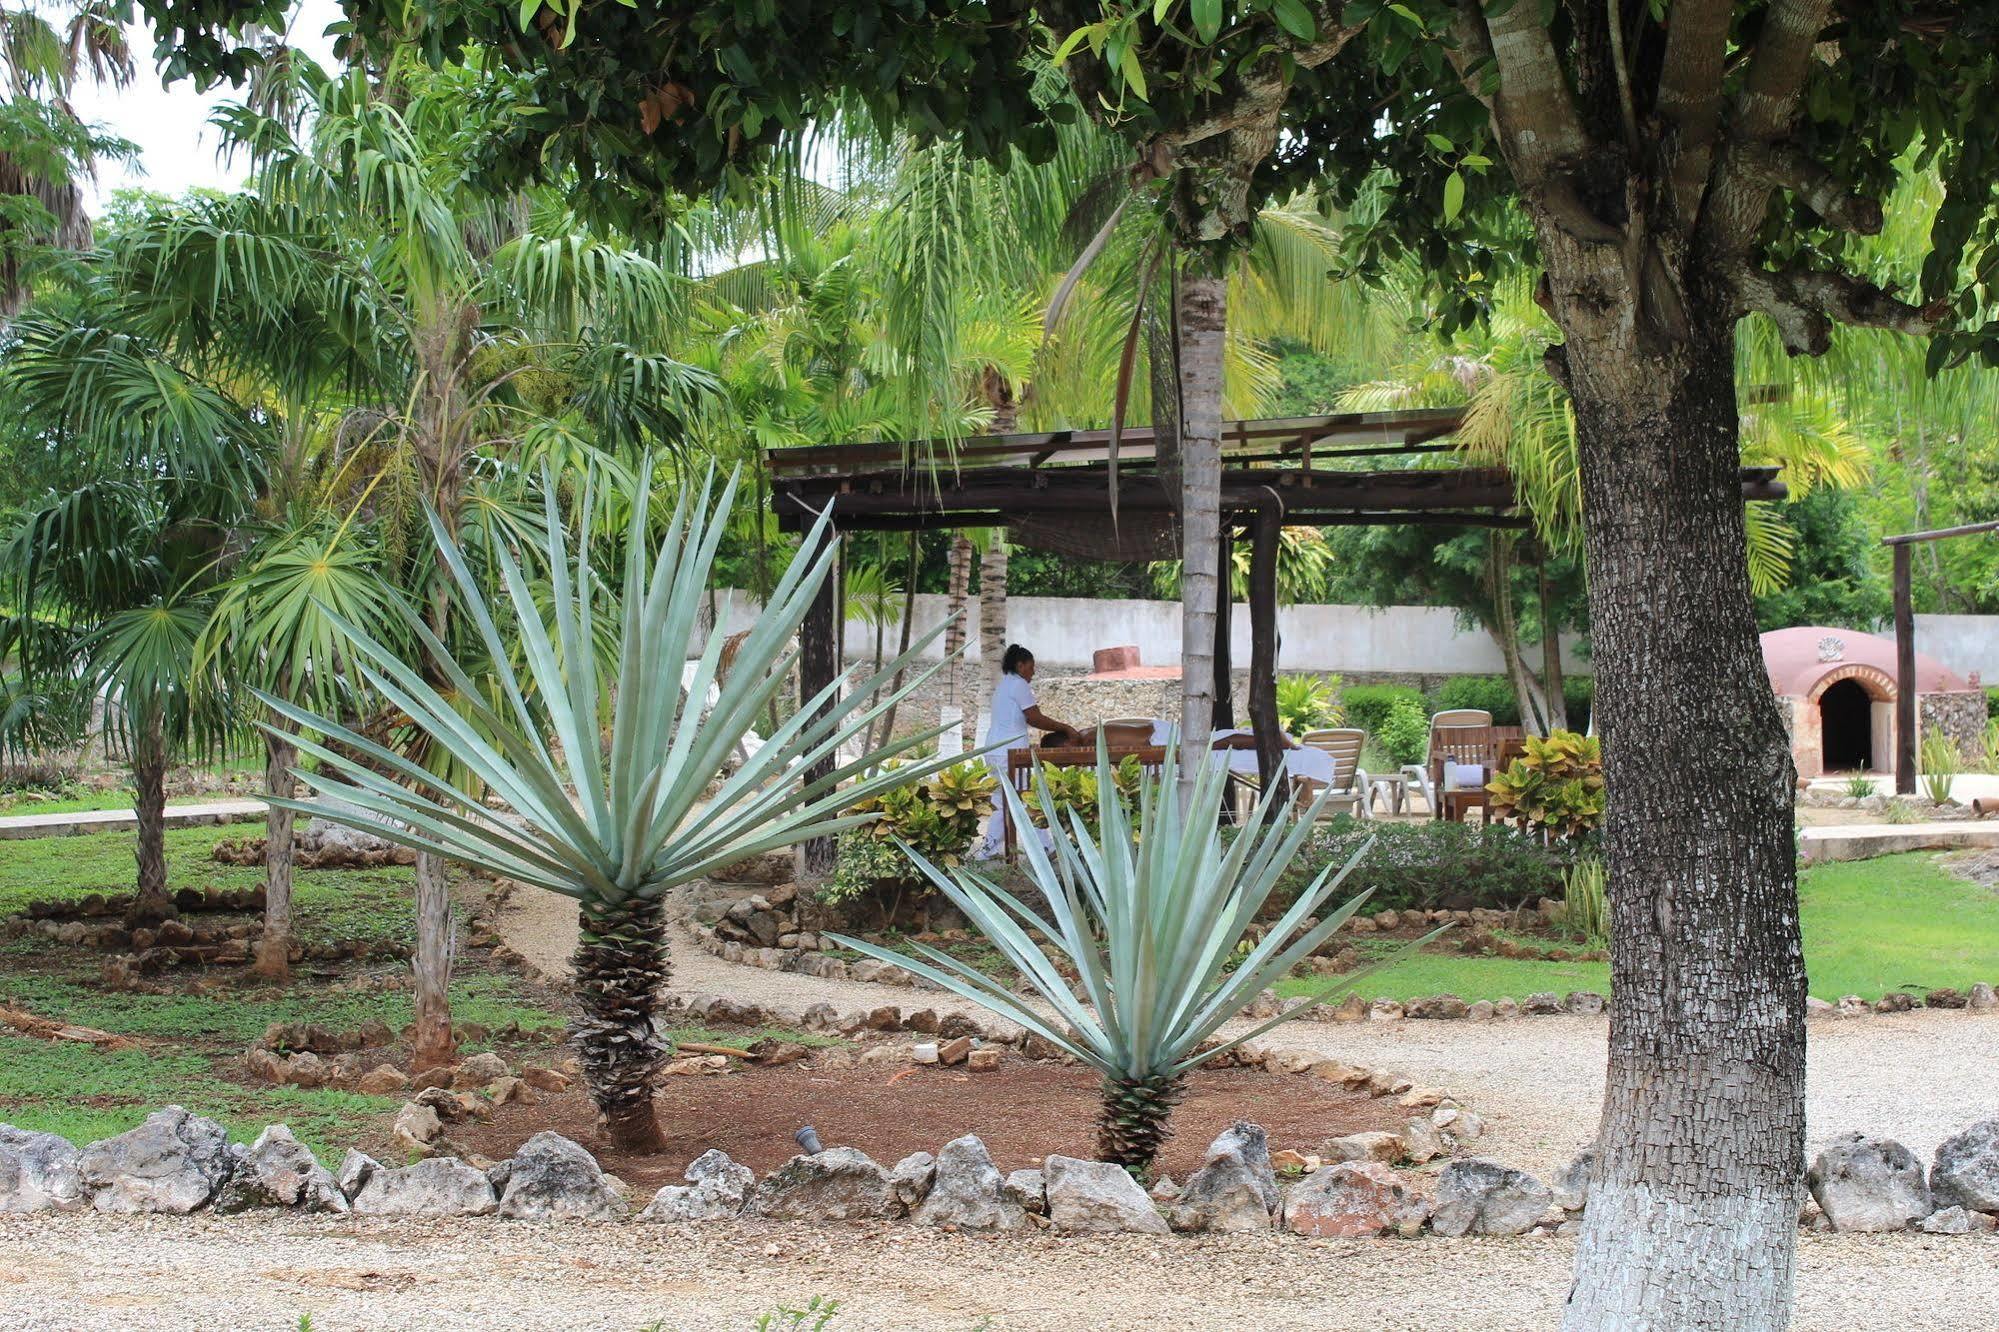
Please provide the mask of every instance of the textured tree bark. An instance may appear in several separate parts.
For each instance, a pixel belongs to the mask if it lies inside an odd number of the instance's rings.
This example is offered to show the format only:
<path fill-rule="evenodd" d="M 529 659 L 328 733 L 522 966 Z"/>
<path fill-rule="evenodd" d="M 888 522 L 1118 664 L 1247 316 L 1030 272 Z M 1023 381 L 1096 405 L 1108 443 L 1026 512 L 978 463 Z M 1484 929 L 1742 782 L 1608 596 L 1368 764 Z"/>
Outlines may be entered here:
<path fill-rule="evenodd" d="M 289 955 L 293 913 L 294 839 L 295 816 L 291 810 L 273 804 L 267 812 L 266 869 L 266 897 L 262 928 L 253 963 L 253 973 L 262 978 L 282 982 L 289 979 Z M 289 738 L 266 732 L 266 793 L 284 800 L 294 797 L 296 786 L 291 769 L 297 758 L 296 748 Z"/>
<path fill-rule="evenodd" d="M 1212 715 L 1214 729 L 1228 729 L 1235 725 L 1233 696 L 1232 625 L 1233 604 L 1231 569 L 1233 534 L 1231 525 L 1224 521 L 1218 533 L 1217 549 L 1218 591 L 1215 616 L 1213 673 L 1215 681 L 1215 695 Z"/>
<path fill-rule="evenodd" d="M 455 951 L 455 931 L 450 902 L 446 861 L 434 854 L 420 853 L 417 860 L 415 897 L 417 941 L 413 963 L 414 985 L 414 1032 L 412 1040 L 412 1065 L 415 1072 L 456 1062 L 456 1044 L 452 1028 L 448 992 Z"/>
<path fill-rule="evenodd" d="M 1178 302 L 1182 577 L 1182 688 L 1180 801 L 1184 810 L 1191 796 L 1192 784 L 1208 749 L 1216 689 L 1213 650 L 1217 599 L 1220 516 L 1222 372 L 1226 322 L 1226 278 L 1192 270 L 1181 277 Z"/>
<path fill-rule="evenodd" d="M 974 715 L 983 718 L 999 680 L 1004 653 L 1008 645 L 1007 586 L 1009 559 L 1004 529 L 994 529 L 988 533 L 988 543 L 980 556 L 979 592 L 981 675 L 983 687 L 977 700 Z"/>
<path fill-rule="evenodd" d="M 177 915 L 168 893 L 164 851 L 164 781 L 167 765 L 167 754 L 161 720 L 156 712 L 143 719 L 133 735 L 132 767 L 135 789 L 137 888 L 134 904 L 128 918 L 133 924 L 156 924 Z"/>
<path fill-rule="evenodd" d="M 1554 611 L 1553 590 L 1544 559 L 1538 567 L 1538 598 L 1542 633 L 1541 642 L 1543 657 L 1542 684 L 1546 699 L 1549 729 L 1568 729 L 1570 724 L 1567 714 L 1559 631 Z"/>
<path fill-rule="evenodd" d="M 966 663 L 958 654 L 967 642 L 968 628 L 965 616 L 973 551 L 970 541 L 963 531 L 953 531 L 951 540 L 948 571 L 947 608 L 950 617 L 944 636 L 944 646 L 951 663 L 945 668 L 948 701 L 959 709 L 961 733 L 960 751 L 969 753 L 974 747 L 975 725 L 968 706 L 967 672 Z"/>
<path fill-rule="evenodd" d="M 666 1146 L 652 1103 L 652 1080 L 671 1050 L 653 1022 L 657 996 L 670 974 L 662 905 L 657 899 L 630 898 L 618 903 L 583 902 L 579 912 L 579 941 L 573 964 L 580 1011 L 571 1028 L 585 1080 L 598 1111 L 603 1132 L 615 1147 L 635 1151 L 660 1151 Z"/>
<path fill-rule="evenodd" d="M 799 668 L 801 707 L 833 682 L 838 670 L 838 636 L 841 628 L 838 579 L 830 575 L 822 582 L 799 628 Z M 833 871 L 837 850 L 832 837 L 818 837 L 799 843 L 798 860 L 801 876 L 810 879 L 823 879 Z M 816 780 L 833 772 L 835 758 L 830 754 L 806 770 L 806 780 Z M 837 536 L 829 536 L 829 540 L 837 542 Z"/>
<path fill-rule="evenodd" d="M 1694 318 L 1692 341 L 1660 356 L 1571 340 L 1597 671 L 1596 705 L 1609 793 L 1604 845 L 1613 891 L 1613 976 L 1607 1088 L 1598 1153 L 1564 1328 L 1574 1332 L 1778 1329 L 1788 1325 L 1803 1158 L 1804 976 L 1795 891 L 1791 756 L 1760 654 L 1745 561 L 1730 318 Z"/>

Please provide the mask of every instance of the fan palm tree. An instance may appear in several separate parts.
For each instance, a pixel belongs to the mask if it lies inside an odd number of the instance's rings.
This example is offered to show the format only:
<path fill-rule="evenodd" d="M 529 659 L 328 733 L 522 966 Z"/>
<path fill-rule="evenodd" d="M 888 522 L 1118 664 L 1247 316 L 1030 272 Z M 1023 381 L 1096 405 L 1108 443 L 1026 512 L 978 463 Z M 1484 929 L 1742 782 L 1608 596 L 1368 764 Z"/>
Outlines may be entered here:
<path fill-rule="evenodd" d="M 701 629 L 708 580 L 736 484 L 680 495 L 655 555 L 647 556 L 647 469 L 643 469 L 624 547 L 616 662 L 600 661 L 596 626 L 610 590 L 581 542 L 572 559 L 550 486 L 544 555 L 552 581 L 548 622 L 511 554 L 494 552 L 507 595 L 504 608 L 491 604 L 441 516 L 430 519 L 434 538 L 465 615 L 483 644 L 486 681 L 478 680 L 414 610 L 405 621 L 444 677 L 441 686 L 376 637 L 336 616 L 369 682 L 508 808 L 495 811 L 469 789 L 328 717 L 266 692 L 263 702 L 300 732 L 296 744 L 322 765 L 301 778 L 332 802 L 287 802 L 296 810 L 372 829 L 423 853 L 448 858 L 578 900 L 581 931 L 574 964 L 580 1012 L 573 1025 L 587 1082 L 611 1141 L 620 1148 L 649 1151 L 662 1145 L 649 1082 L 669 1050 L 653 1019 L 658 994 L 668 975 L 664 915 L 667 892 L 735 860 L 863 823 L 845 810 L 883 790 L 947 765 L 949 756 L 891 770 L 884 763 L 935 738 L 935 729 L 914 735 L 817 777 L 802 776 L 866 729 L 887 703 L 881 685 L 900 660 L 848 693 L 844 676 L 809 700 L 730 776 L 723 766 L 758 713 L 784 684 L 798 652 L 787 644 L 833 567 L 829 520 L 823 517 L 784 573 L 707 711 L 700 704 L 717 678 L 723 639 Z M 510 664 L 503 610 L 526 651 L 525 679 Z M 600 721 L 606 677 L 617 679 L 606 743 Z M 934 667 L 913 676 L 904 693 L 927 681 Z M 933 628 L 911 651 L 920 652 L 942 630 Z M 683 664 L 700 662 L 683 687 Z"/>

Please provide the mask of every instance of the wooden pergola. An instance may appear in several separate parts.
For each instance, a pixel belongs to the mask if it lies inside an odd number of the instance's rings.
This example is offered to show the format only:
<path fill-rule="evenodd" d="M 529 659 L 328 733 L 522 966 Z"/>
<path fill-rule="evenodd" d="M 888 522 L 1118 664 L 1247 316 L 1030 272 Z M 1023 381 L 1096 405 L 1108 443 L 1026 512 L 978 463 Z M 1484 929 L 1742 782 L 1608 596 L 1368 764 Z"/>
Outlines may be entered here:
<path fill-rule="evenodd" d="M 1017 544 L 1113 558 L 1161 558 L 1162 538 L 1174 532 L 1180 501 L 1179 481 L 1162 468 L 1157 434 L 1152 426 L 1133 426 L 1113 438 L 1109 430 L 1067 430 L 923 441 L 777 448 L 765 454 L 774 511 L 784 531 L 806 531 L 830 503 L 836 532 L 1009 527 Z M 1502 467 L 1436 465 L 1464 418 L 1458 407 L 1225 422 L 1221 482 L 1223 589 L 1235 538 L 1246 531 L 1252 543 L 1249 607 L 1252 648 L 1249 708 L 1267 781 L 1281 758 L 1274 682 L 1278 656 L 1277 563 L 1282 526 L 1404 525 L 1524 529 L 1530 520 L 1518 511 L 1510 478 Z M 801 628 L 801 683 L 807 696 L 831 682 L 837 670 L 837 592 L 830 579 Z M 1218 598 L 1215 648 L 1218 722 L 1230 725 L 1229 596 Z M 1786 494 L 1774 467 L 1743 468 L 1744 498 L 1780 499 Z"/>

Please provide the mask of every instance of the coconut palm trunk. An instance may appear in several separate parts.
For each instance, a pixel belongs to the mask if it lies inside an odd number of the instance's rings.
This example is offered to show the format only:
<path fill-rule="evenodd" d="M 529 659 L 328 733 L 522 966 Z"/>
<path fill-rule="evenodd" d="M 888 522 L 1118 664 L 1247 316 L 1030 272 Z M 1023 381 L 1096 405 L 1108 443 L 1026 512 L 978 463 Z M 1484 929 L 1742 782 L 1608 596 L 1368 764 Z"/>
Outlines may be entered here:
<path fill-rule="evenodd" d="M 289 960 L 293 907 L 295 813 L 286 805 L 272 803 L 268 809 L 265 856 L 265 900 L 262 931 L 254 954 L 253 973 L 262 978 L 282 982 L 289 979 Z M 297 761 L 297 750 L 280 719 L 274 718 L 274 728 L 265 733 L 266 793 L 288 801 L 296 796 L 296 783 L 291 771 Z"/>
<path fill-rule="evenodd" d="M 583 902 L 579 912 L 579 941 L 572 963 L 580 1013 L 570 1027 L 581 1056 L 582 1070 L 608 1141 L 623 1151 L 654 1152 L 666 1145 L 652 1102 L 652 1080 L 672 1049 L 655 1024 L 656 1002 L 671 973 L 660 900 L 633 896 L 616 903 Z"/>
<path fill-rule="evenodd" d="M 951 539 L 947 593 L 948 621 L 943 645 L 950 663 L 947 668 L 948 699 L 960 709 L 962 734 L 960 745 L 962 752 L 972 752 L 976 743 L 976 722 L 967 696 L 969 677 L 967 667 L 961 654 L 967 635 L 964 616 L 968 596 L 973 547 L 963 531 L 954 531 Z"/>
<path fill-rule="evenodd" d="M 1214 673 L 1214 634 L 1219 580 L 1221 446 L 1221 412 L 1227 304 L 1227 278 L 1217 274 L 1189 270 L 1180 281 L 1178 301 L 1182 576 L 1182 689 L 1180 794 L 1183 802 L 1189 797 L 1208 748 L 1216 688 Z"/>

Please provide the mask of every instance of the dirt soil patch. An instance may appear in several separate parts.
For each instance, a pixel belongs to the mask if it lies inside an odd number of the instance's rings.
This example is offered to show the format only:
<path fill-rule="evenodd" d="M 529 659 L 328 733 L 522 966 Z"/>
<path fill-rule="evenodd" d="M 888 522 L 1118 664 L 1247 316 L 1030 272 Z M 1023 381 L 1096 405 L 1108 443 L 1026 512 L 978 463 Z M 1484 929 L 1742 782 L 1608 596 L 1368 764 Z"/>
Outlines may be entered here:
<path fill-rule="evenodd" d="M 646 1192 L 679 1179 L 687 1162 L 715 1147 L 762 1174 L 798 1152 L 792 1134 L 811 1123 L 826 1146 L 857 1146 L 886 1166 L 915 1151 L 935 1151 L 954 1136 L 977 1133 L 1003 1171 L 1037 1165 L 1047 1153 L 1093 1157 L 1098 1077 L 1088 1069 L 1008 1058 L 997 1071 L 982 1073 L 928 1066 L 821 1069 L 799 1064 L 716 1076 L 664 1077 L 655 1103 L 669 1143 L 663 1154 L 637 1156 L 608 1150 L 598 1137 L 593 1106 L 581 1090 L 543 1097 L 537 1105 L 502 1105 L 485 1125 L 453 1125 L 450 1135 L 468 1148 L 495 1159 L 506 1159 L 533 1133 L 550 1128 L 592 1148 L 606 1169 Z M 1314 1078 L 1241 1069 L 1197 1071 L 1172 1121 L 1174 1134 L 1161 1157 L 1162 1170 L 1180 1180 L 1199 1165 L 1208 1143 L 1230 1122 L 1246 1118 L 1265 1127 L 1275 1148 L 1315 1149 L 1330 1138 L 1367 1130 L 1399 1128 L 1409 1116 L 1392 1098 L 1375 1099 Z"/>

